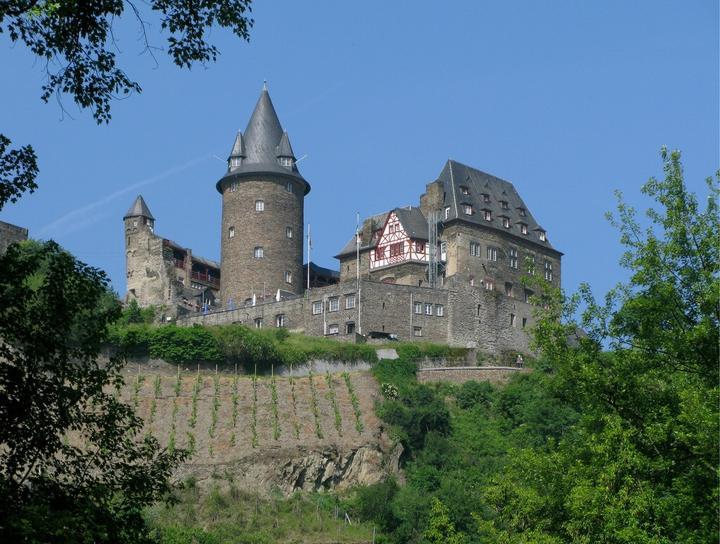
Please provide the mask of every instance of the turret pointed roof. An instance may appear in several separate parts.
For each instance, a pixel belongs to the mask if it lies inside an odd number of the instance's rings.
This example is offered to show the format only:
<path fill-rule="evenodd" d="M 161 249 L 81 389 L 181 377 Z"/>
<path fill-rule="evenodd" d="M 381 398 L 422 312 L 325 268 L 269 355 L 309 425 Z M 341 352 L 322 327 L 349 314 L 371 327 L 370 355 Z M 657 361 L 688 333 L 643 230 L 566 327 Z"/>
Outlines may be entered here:
<path fill-rule="evenodd" d="M 242 164 L 233 168 L 220 179 L 215 187 L 222 193 L 222 187 L 229 179 L 238 180 L 260 174 L 278 176 L 284 178 L 288 178 L 301 182 L 304 186 L 306 195 L 310 190 L 310 185 L 301 175 L 295 164 L 290 168 L 279 164 L 279 157 L 294 157 L 288 134 L 283 130 L 268 91 L 265 85 L 256 104 L 245 131 L 237 135 L 231 156 L 242 157 Z M 238 146 L 243 154 L 235 154 Z"/>
<path fill-rule="evenodd" d="M 244 141 L 242 132 L 238 131 L 233 147 L 230 154 L 230 158 L 237 157 L 246 157 L 245 150 Z"/>
<path fill-rule="evenodd" d="M 282 157 L 295 158 L 289 139 L 287 132 L 284 131 L 279 144 L 276 148 L 276 157 Z"/>
<path fill-rule="evenodd" d="M 156 219 L 152 215 L 149 209 L 142 196 L 138 195 L 133 204 L 123 218 L 126 219 L 132 217 L 144 217 L 152 220 Z"/>

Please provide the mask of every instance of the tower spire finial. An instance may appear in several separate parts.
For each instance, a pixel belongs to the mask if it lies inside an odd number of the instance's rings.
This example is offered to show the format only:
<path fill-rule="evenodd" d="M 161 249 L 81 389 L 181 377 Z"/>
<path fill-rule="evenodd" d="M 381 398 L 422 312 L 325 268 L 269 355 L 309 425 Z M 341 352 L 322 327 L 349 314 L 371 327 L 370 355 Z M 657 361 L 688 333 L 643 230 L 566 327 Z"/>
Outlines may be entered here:
<path fill-rule="evenodd" d="M 264 79 L 263 84 L 263 91 L 268 91 L 268 88 L 267 81 L 268 80 Z"/>

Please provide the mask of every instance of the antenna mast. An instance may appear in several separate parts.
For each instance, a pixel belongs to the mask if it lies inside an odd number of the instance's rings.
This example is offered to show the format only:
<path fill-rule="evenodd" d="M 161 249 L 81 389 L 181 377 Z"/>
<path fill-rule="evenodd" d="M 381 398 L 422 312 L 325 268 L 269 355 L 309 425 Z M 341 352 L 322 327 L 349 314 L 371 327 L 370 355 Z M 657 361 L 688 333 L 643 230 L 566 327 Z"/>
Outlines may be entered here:
<path fill-rule="evenodd" d="M 429 259 L 428 266 L 428 280 L 431 288 L 437 287 L 438 269 L 438 229 L 437 229 L 440 211 L 431 211 L 428 215 L 428 255 Z"/>

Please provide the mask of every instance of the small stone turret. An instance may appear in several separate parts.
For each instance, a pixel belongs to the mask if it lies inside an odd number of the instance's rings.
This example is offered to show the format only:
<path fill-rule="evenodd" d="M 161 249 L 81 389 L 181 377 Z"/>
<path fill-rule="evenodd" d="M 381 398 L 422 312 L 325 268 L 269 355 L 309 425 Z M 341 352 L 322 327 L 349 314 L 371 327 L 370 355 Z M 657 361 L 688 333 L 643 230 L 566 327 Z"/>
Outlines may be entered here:
<path fill-rule="evenodd" d="M 248 300 L 273 299 L 278 290 L 298 294 L 302 292 L 303 225 L 304 197 L 310 190 L 310 185 L 299 172 L 288 135 L 282 128 L 266 87 L 262 91 L 244 133 L 238 133 L 228 160 L 228 171 L 217 183 L 216 188 L 222 195 L 223 204 L 221 242 L 221 259 L 223 270 L 221 280 L 221 298 L 223 304 L 239 306 Z"/>

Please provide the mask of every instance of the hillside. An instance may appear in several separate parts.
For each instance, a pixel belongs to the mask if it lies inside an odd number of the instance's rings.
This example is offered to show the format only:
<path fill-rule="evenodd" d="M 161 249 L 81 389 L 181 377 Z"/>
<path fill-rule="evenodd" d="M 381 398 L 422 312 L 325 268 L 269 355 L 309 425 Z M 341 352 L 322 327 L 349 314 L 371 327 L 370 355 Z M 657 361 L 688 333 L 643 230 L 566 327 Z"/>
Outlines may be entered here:
<path fill-rule="evenodd" d="M 139 372 L 126 375 L 126 383 L 119 393 L 124 401 L 135 406 L 138 414 L 146 421 L 145 432 L 152 434 L 163 446 L 187 448 L 192 452 L 191 459 L 178 470 L 178 478 L 192 476 L 201 486 L 220 475 L 232 480 L 240 487 L 250 492 L 266 493 L 276 488 L 287 495 L 296 490 L 317 490 L 331 487 L 341 489 L 357 484 L 372 484 L 397 471 L 400 448 L 393 449 L 373 409 L 378 384 L 365 372 L 315 375 L 308 377 L 252 377 L 205 373 L 175 376 L 158 371 L 144 373 L 140 366 Z"/>

